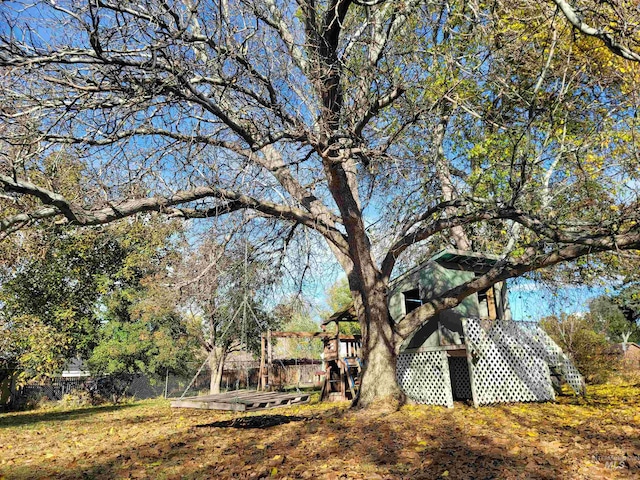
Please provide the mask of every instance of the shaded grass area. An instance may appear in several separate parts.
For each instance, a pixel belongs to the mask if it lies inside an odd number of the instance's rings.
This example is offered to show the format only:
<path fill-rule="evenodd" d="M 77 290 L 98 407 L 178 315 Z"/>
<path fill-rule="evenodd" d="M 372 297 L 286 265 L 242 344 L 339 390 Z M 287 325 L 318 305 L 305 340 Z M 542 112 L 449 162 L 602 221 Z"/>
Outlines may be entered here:
<path fill-rule="evenodd" d="M 98 413 L 105 413 L 135 406 L 131 404 L 123 404 L 119 405 L 111 405 L 75 408 L 61 409 L 38 411 L 33 411 L 26 413 L 10 413 L 3 415 L 0 414 L 0 429 L 5 428 L 34 425 L 43 422 L 60 422 L 70 420 L 75 420 Z"/>
<path fill-rule="evenodd" d="M 439 478 L 472 479 L 640 478 L 640 382 L 628 382 L 591 388 L 589 399 L 562 396 L 556 403 L 502 405 L 477 409 L 458 403 L 453 409 L 425 406 L 407 406 L 392 414 L 350 410 L 347 404 L 302 405 L 247 414 L 169 408 L 168 402 L 157 400 L 117 406 L 0 414 L 0 476 L 8 479 L 45 478 L 79 479 L 144 478 L 214 478 L 435 479 Z"/>

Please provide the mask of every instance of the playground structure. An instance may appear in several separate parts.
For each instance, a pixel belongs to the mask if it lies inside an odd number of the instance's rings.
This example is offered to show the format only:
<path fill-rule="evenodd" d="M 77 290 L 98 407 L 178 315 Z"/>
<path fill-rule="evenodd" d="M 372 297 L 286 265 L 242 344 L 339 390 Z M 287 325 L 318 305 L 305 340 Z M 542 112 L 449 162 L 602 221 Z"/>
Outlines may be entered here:
<path fill-rule="evenodd" d="M 279 338 L 314 339 L 321 339 L 323 343 L 322 364 L 321 368 L 315 372 L 322 386 L 320 398 L 324 401 L 352 400 L 357 396 L 362 368 L 361 355 L 361 335 L 346 335 L 339 332 L 338 323 L 335 324 L 335 332 L 327 332 L 329 323 L 325 322 L 322 332 L 295 332 L 269 331 L 261 335 L 261 355 L 260 368 L 261 376 L 260 391 L 281 389 L 286 386 L 282 376 L 278 374 L 278 366 L 283 360 L 274 360 L 272 339 Z"/>

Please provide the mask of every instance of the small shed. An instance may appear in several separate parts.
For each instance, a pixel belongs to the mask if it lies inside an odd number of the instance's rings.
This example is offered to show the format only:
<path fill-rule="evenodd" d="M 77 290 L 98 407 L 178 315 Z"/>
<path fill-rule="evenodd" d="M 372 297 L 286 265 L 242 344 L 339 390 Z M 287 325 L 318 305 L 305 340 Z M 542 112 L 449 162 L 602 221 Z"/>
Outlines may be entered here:
<path fill-rule="evenodd" d="M 487 272 L 497 261 L 497 257 L 466 252 L 443 250 L 427 261 L 402 274 L 391 282 L 389 298 L 389 307 L 391 315 L 396 321 L 421 305 L 425 299 L 439 295 L 476 277 Z M 411 338 L 405 343 L 404 350 L 411 351 L 420 348 L 447 346 L 453 349 L 464 348 L 463 318 L 474 318 L 511 320 L 506 285 L 500 282 L 463 300 L 461 304 L 454 308 L 443 312 L 414 332 Z"/>
<path fill-rule="evenodd" d="M 534 323 L 512 321 L 506 284 L 501 282 L 466 298 L 457 307 L 444 311 L 421 326 L 405 341 L 398 359 L 397 375 L 400 386 L 411 399 L 418 403 L 453 406 L 453 400 L 470 400 L 475 406 L 504 402 L 545 401 L 554 399 L 552 375 L 561 375 L 578 393 L 584 389 L 583 380 L 576 368 L 547 334 Z M 447 291 L 487 272 L 499 260 L 496 256 L 451 250 L 443 250 L 428 260 L 391 281 L 389 300 L 390 313 L 396 321 L 422 304 L 424 300 Z"/>
<path fill-rule="evenodd" d="M 398 383 L 408 397 L 416 403 L 452 406 L 455 399 L 471 401 L 475 406 L 508 402 L 547 401 L 555 398 L 555 380 L 566 381 L 576 393 L 584 392 L 584 380 L 571 361 L 554 341 L 534 322 L 512 321 L 506 282 L 500 282 L 466 298 L 456 307 L 442 312 L 415 330 L 402 346 L 398 358 L 397 373 Z M 429 299 L 445 292 L 489 271 L 500 258 L 496 256 L 446 249 L 391 281 L 388 298 L 390 315 L 396 322 Z M 333 314 L 324 324 L 354 321 L 352 307 Z M 348 371 L 347 360 L 343 370 Z"/>

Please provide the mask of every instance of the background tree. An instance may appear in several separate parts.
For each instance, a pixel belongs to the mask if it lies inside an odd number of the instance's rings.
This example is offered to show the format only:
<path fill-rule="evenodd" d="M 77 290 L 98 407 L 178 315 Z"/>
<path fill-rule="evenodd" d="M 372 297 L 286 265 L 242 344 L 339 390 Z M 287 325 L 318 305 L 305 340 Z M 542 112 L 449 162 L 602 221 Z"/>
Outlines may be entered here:
<path fill-rule="evenodd" d="M 68 359 L 78 356 L 87 356 L 96 344 L 101 320 L 95 311 L 101 295 L 101 283 L 103 279 L 115 275 L 121 266 L 126 254 L 120 244 L 108 235 L 101 235 L 97 232 L 85 232 L 81 235 L 73 232 L 63 232 L 56 235 L 46 235 L 42 244 L 43 254 L 26 262 L 14 275 L 5 277 L 0 294 L 4 307 L 2 311 L 3 321 L 10 333 L 17 361 L 21 367 L 37 375 L 49 376 L 60 372 Z"/>
<path fill-rule="evenodd" d="M 13 3 L 3 7 L 8 27 L 0 34 L 0 65 L 6 70 L 0 96 L 5 127 L 0 183 L 11 208 L 0 222 L 4 233 L 52 219 L 65 224 L 98 225 L 151 209 L 173 217 L 210 219 L 220 230 L 226 227 L 219 217 L 251 219 L 271 241 L 261 243 L 270 262 L 274 251 L 286 251 L 296 233 L 323 238 L 348 277 L 355 314 L 362 328 L 365 365 L 359 399 L 363 406 L 386 397 L 395 404 L 403 398 L 395 377 L 396 356 L 403 341 L 423 322 L 493 283 L 584 256 L 639 248 L 637 107 L 638 65 L 604 35 L 574 36 L 573 26 L 557 20 L 557 3 L 405 2 L 304 1 L 278 4 L 270 0 L 239 2 L 147 2 L 141 5 L 115 0 L 107 2 L 38 2 L 35 6 Z M 490 272 L 424 303 L 396 324 L 390 320 L 386 299 L 389 279 L 398 264 L 450 244 L 505 254 Z M 65 194 L 49 178 L 43 160 L 66 146 L 82 166 L 79 193 Z"/>
<path fill-rule="evenodd" d="M 626 351 L 628 342 L 637 342 L 640 338 L 640 330 L 635 320 L 627 318 L 617 302 L 617 297 L 601 296 L 591 301 L 589 305 L 590 315 L 592 317 L 598 331 L 604 334 L 608 340 L 614 343 L 622 343 L 624 351 Z"/>
<path fill-rule="evenodd" d="M 190 373 L 189 367 L 195 358 L 197 347 L 194 337 L 190 335 L 185 320 L 177 310 L 176 297 L 165 288 L 137 286 L 136 291 L 112 296 L 106 303 L 107 309 L 103 317 L 103 324 L 100 330 L 97 344 L 88 358 L 88 364 L 91 371 L 99 374 L 122 375 L 129 376 L 142 373 L 146 374 L 151 378 L 161 378 L 167 373 L 182 375 Z"/>
<path fill-rule="evenodd" d="M 210 394 L 219 393 L 225 361 L 231 353 L 243 351 L 258 355 L 261 347 L 260 338 L 261 334 L 270 328 L 277 328 L 281 321 L 267 311 L 262 302 L 264 294 L 270 291 L 275 282 L 271 271 L 267 265 L 252 258 L 252 251 L 245 242 L 245 246 L 219 245 L 209 240 L 199 245 L 196 250 L 186 255 L 174 285 L 180 291 L 180 301 L 191 313 L 191 321 L 192 331 L 209 358 L 210 378 Z"/>
<path fill-rule="evenodd" d="M 636 326 L 640 320 L 640 281 L 636 280 L 633 278 L 629 278 L 620 290 L 618 294 L 614 296 L 614 301 L 622 311 L 628 321 L 636 323 Z"/>
<path fill-rule="evenodd" d="M 320 332 L 319 324 L 312 317 L 312 310 L 311 305 L 299 296 L 295 296 L 284 300 L 274 308 L 273 315 L 281 321 L 283 331 L 298 332 Z M 305 339 L 288 338 L 277 340 L 283 358 L 289 358 L 320 359 L 323 352 L 323 342 L 319 339 Z"/>
<path fill-rule="evenodd" d="M 49 376 L 59 373 L 67 361 L 75 356 L 88 359 L 96 345 L 105 339 L 105 321 L 127 314 L 130 303 L 143 297 L 141 281 L 150 281 L 150 277 L 164 267 L 171 256 L 171 243 L 168 239 L 175 231 L 175 224 L 155 223 L 153 218 L 141 218 L 104 229 L 89 228 L 78 231 L 65 228 L 41 232 L 40 238 L 29 247 L 31 253 L 4 270 L 0 298 L 4 305 L 0 315 L 3 328 L 8 332 L 15 363 L 30 376 Z M 113 331 L 113 324 L 107 327 Z"/>
<path fill-rule="evenodd" d="M 353 302 L 348 282 L 346 278 L 340 278 L 326 291 L 326 302 L 329 308 L 329 310 L 321 312 L 321 318 L 323 321 L 329 318 L 335 312 L 343 311 L 349 307 Z M 343 322 L 339 324 L 339 332 L 349 335 L 354 335 L 361 334 L 360 324 L 353 322 Z"/>
<path fill-rule="evenodd" d="M 342 310 L 349 306 L 353 301 L 347 279 L 343 277 L 337 280 L 326 292 L 326 300 L 329 307 L 329 312 L 331 313 Z"/>

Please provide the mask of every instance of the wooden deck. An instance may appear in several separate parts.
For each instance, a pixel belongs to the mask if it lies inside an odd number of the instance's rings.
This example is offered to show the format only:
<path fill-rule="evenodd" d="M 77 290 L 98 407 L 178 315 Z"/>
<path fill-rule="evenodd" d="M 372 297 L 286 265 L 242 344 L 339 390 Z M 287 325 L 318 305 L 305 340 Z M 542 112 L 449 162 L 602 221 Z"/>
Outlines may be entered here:
<path fill-rule="evenodd" d="M 310 397 L 310 393 L 296 393 L 266 392 L 247 390 L 239 390 L 220 394 L 189 397 L 171 400 L 171 407 L 180 408 L 190 408 L 220 410 L 243 411 L 253 411 L 281 407 L 308 402 Z"/>

